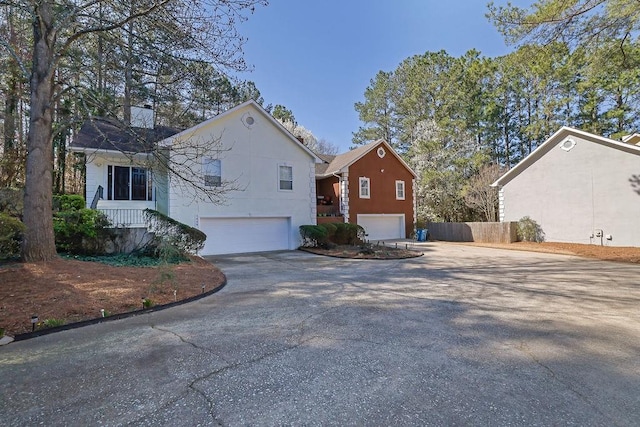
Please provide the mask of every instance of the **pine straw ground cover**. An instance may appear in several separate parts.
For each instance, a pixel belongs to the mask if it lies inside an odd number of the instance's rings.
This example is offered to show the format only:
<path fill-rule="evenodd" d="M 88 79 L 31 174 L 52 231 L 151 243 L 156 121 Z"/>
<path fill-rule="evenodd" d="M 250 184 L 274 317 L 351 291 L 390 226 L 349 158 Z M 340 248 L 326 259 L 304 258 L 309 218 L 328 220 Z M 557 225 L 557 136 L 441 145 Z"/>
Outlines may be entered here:
<path fill-rule="evenodd" d="M 459 243 L 459 244 L 514 250 L 518 250 L 534 252 L 553 253 L 578 256 L 606 261 L 610 261 L 630 263 L 640 263 L 640 247 L 619 247 L 595 245 L 567 243 L 545 242 L 538 243 L 532 242 L 516 242 L 508 244 L 468 243 Z"/>
<path fill-rule="evenodd" d="M 186 299 L 202 293 L 204 284 L 206 292 L 218 287 L 226 280 L 223 273 L 212 264 L 200 258 L 194 258 L 189 262 L 150 267 L 114 266 L 101 263 L 60 258 L 46 263 L 0 263 L 0 328 L 4 328 L 8 336 L 32 331 L 31 316 L 38 315 L 40 328 L 61 323 L 67 324 L 102 316 L 101 309 L 111 315 L 143 309 L 142 298 L 148 298 L 154 306 Z"/>

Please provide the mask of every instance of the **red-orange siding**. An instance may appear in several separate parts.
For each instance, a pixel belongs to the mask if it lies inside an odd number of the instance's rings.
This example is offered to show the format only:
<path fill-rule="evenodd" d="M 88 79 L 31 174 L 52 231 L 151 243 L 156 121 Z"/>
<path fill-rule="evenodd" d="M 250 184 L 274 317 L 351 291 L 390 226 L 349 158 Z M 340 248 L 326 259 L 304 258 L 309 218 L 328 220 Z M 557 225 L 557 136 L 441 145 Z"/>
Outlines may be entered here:
<path fill-rule="evenodd" d="M 413 230 L 413 174 L 381 143 L 349 167 L 349 222 L 357 223 L 357 214 L 405 214 L 405 227 L 406 237 L 410 236 Z M 359 177 L 366 177 L 370 179 L 370 199 L 359 198 Z M 396 200 L 396 180 L 405 181 L 405 200 Z M 385 148 L 386 154 L 383 158 L 378 157 L 377 150 L 381 145 Z"/>

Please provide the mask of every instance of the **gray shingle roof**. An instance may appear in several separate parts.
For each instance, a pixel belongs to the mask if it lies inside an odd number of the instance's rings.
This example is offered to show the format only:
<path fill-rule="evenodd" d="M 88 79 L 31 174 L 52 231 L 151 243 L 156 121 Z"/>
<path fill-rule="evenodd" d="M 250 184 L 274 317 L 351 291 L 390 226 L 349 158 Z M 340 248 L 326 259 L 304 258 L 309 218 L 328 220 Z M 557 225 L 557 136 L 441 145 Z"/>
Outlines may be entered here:
<path fill-rule="evenodd" d="M 349 165 L 373 148 L 382 142 L 381 140 L 377 140 L 356 148 L 345 153 L 336 156 L 318 155 L 318 156 L 327 163 L 316 165 L 316 177 L 325 177 L 338 172 L 343 168 Z"/>
<path fill-rule="evenodd" d="M 146 153 L 152 151 L 156 143 L 179 132 L 181 130 L 164 126 L 157 126 L 152 129 L 129 127 L 115 120 L 106 118 L 94 118 L 86 121 L 72 141 L 70 148 L 73 151 L 83 151 L 87 149 L 119 151 L 129 153 Z"/>

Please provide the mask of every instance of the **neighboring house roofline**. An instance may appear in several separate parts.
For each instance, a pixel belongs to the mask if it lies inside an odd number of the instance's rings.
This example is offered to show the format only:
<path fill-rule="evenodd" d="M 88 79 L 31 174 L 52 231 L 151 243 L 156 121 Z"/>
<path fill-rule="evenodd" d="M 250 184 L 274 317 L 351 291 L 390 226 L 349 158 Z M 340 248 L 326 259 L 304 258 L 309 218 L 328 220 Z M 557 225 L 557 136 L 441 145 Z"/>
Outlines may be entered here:
<path fill-rule="evenodd" d="M 248 106 L 252 106 L 256 110 L 289 138 L 294 143 L 310 155 L 314 159 L 315 163 L 322 163 L 323 161 L 311 150 L 301 142 L 279 122 L 261 106 L 252 99 L 251 99 L 224 112 L 202 122 L 194 126 L 184 130 L 163 140 L 159 141 L 159 144 L 167 146 L 171 145 L 172 141 L 196 132 L 200 129 L 207 126 L 216 121 L 224 119 L 226 117 L 231 115 Z"/>
<path fill-rule="evenodd" d="M 325 171 L 316 174 L 316 178 L 326 178 L 346 171 L 348 167 L 359 160 L 382 143 L 387 148 L 387 152 L 393 154 L 395 158 L 399 160 L 404 167 L 412 174 L 414 178 L 418 178 L 416 174 L 412 169 L 397 153 L 390 145 L 388 142 L 383 139 L 379 139 L 342 154 L 335 156 L 329 163 Z"/>
<path fill-rule="evenodd" d="M 533 164 L 565 138 L 572 135 L 585 139 L 589 141 L 630 153 L 631 154 L 640 155 L 640 146 L 636 146 L 608 138 L 570 127 L 563 126 L 532 152 L 502 176 L 490 185 L 493 187 L 497 187 L 505 185 Z"/>

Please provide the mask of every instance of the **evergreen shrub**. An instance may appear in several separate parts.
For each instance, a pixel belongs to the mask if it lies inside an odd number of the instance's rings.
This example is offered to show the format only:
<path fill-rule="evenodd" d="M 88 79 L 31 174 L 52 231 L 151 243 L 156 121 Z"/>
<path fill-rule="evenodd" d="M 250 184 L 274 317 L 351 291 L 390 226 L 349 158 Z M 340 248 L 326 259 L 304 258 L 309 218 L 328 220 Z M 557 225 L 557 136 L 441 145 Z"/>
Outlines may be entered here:
<path fill-rule="evenodd" d="M 15 257 L 20 254 L 20 246 L 22 237 L 25 227 L 23 223 L 18 219 L 0 211 L 0 259 L 5 259 Z"/>
<path fill-rule="evenodd" d="M 545 234 L 540 226 L 534 220 L 527 216 L 525 216 L 518 221 L 517 228 L 517 233 L 519 241 L 538 242 L 543 242 L 544 240 Z"/>

